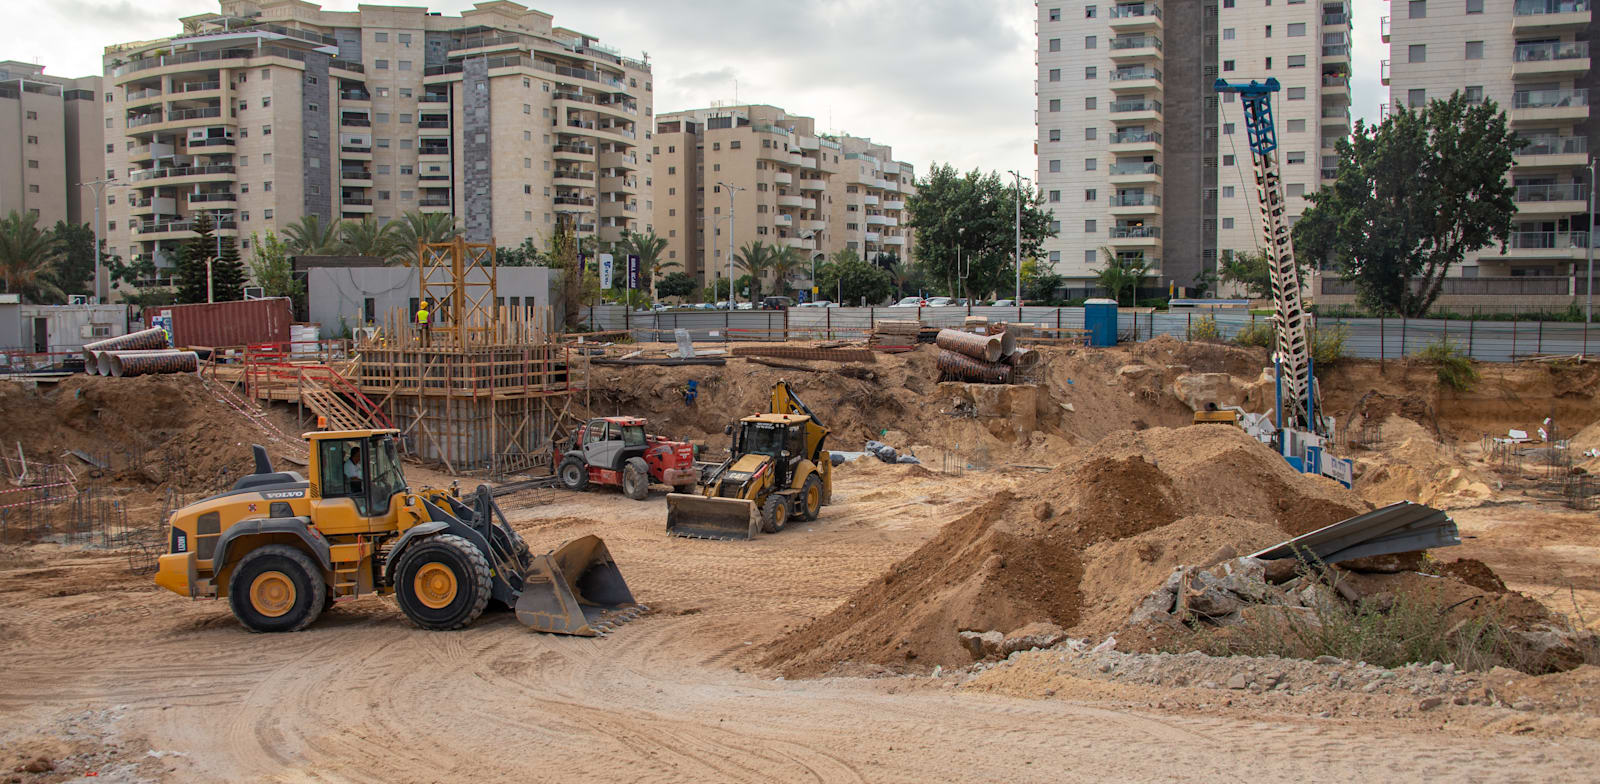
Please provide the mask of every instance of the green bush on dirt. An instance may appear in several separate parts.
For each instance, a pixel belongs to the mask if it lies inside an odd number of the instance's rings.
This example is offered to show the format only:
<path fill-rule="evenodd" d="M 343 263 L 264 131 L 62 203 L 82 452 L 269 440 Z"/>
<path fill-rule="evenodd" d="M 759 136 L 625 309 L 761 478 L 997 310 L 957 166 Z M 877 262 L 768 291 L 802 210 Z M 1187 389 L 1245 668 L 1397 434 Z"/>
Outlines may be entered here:
<path fill-rule="evenodd" d="M 1479 378 L 1479 374 L 1473 366 L 1471 359 L 1459 348 L 1444 338 L 1437 342 L 1428 345 L 1415 355 L 1418 359 L 1436 364 L 1438 378 L 1441 383 L 1459 392 L 1464 392 L 1470 389 Z"/>
<path fill-rule="evenodd" d="M 1313 360 L 1318 367 L 1332 364 L 1345 356 L 1345 346 L 1348 336 L 1347 330 L 1343 326 L 1313 329 L 1311 335 Z M 1243 346 L 1252 346 L 1271 349 L 1274 343 L 1275 331 L 1271 319 L 1254 320 L 1239 330 L 1234 337 L 1234 342 Z"/>
<path fill-rule="evenodd" d="M 1193 341 L 1220 341 L 1222 338 L 1220 329 L 1214 317 L 1205 315 L 1192 321 L 1189 327 L 1189 339 Z"/>

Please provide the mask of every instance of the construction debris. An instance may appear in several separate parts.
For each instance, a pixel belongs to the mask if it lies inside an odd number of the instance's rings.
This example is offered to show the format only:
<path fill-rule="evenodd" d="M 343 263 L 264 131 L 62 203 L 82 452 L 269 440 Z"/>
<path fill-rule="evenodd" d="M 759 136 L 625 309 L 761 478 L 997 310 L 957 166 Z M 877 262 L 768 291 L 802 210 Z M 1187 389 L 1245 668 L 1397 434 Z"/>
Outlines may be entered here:
<path fill-rule="evenodd" d="M 1424 505 L 1402 501 L 1302 535 L 1253 554 L 1253 558 L 1270 560 L 1288 558 L 1331 564 L 1362 558 L 1417 551 L 1462 544 L 1456 525 L 1444 512 Z"/>
<path fill-rule="evenodd" d="M 842 362 L 875 362 L 877 356 L 869 349 L 819 348 L 800 346 L 734 346 L 730 352 L 736 357 L 763 357 Z"/>

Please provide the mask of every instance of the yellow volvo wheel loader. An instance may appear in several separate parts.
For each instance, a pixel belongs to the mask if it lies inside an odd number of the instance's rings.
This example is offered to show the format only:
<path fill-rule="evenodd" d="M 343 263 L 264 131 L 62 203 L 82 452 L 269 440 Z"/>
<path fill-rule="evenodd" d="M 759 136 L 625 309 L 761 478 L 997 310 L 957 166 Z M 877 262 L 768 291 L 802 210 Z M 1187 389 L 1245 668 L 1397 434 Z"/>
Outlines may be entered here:
<path fill-rule="evenodd" d="M 789 388 L 782 379 L 772 387 L 770 412 L 746 417 L 726 431 L 734 437 L 728 460 L 703 469 L 694 493 L 669 493 L 667 533 L 680 536 L 716 539 L 752 539 L 760 532 L 776 533 L 792 518 L 810 521 L 818 518 L 821 506 L 831 502 L 831 462 L 823 444 L 830 432 Z"/>
<path fill-rule="evenodd" d="M 237 481 L 231 490 L 180 509 L 171 515 L 168 554 L 160 556 L 156 584 L 192 598 L 226 598 L 240 623 L 256 632 L 299 631 L 336 601 L 372 594 L 394 594 L 402 611 L 422 629 L 455 630 L 473 622 L 491 602 L 514 609 L 520 622 L 540 631 L 593 637 L 641 612 L 603 542 L 593 535 L 571 541 L 545 555 L 533 555 L 519 534 L 509 526 L 486 485 L 462 498 L 455 489 L 408 488 L 398 454 L 396 430 L 310 432 L 309 480 L 294 472 L 274 472 L 263 447 L 254 445 L 255 472 Z"/>

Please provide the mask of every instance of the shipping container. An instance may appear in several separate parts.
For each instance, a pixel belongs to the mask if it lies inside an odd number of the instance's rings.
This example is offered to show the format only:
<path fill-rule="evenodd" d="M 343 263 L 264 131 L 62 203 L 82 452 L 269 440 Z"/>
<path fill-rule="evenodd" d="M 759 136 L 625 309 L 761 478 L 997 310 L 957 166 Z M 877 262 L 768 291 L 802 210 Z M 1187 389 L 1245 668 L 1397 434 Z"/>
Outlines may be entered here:
<path fill-rule="evenodd" d="M 144 312 L 147 325 L 155 326 L 160 319 L 169 319 L 174 347 L 225 347 L 267 343 L 286 343 L 289 339 L 292 320 L 292 303 L 288 297 L 238 301 L 147 307 Z"/>

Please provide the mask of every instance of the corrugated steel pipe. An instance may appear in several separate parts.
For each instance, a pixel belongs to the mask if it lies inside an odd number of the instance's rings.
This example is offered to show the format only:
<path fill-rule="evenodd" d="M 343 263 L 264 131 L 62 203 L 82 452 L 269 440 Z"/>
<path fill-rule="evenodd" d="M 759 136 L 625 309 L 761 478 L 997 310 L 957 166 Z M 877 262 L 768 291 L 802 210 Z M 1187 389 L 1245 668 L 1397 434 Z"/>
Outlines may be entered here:
<path fill-rule="evenodd" d="M 83 346 L 83 355 L 87 371 L 90 362 L 97 362 L 95 352 L 145 350 L 156 350 L 169 348 L 166 332 L 160 328 L 151 328 L 128 334 L 89 343 Z"/>
<path fill-rule="evenodd" d="M 117 377 L 127 377 L 156 374 L 169 374 L 186 372 L 193 373 L 198 371 L 199 363 L 196 352 L 188 351 L 167 350 L 159 351 L 109 352 L 111 375 Z"/>
<path fill-rule="evenodd" d="M 1002 362 L 1019 370 L 1026 370 L 1035 367 L 1039 362 L 1041 357 L 1037 350 L 1022 348 L 1003 358 Z"/>
<path fill-rule="evenodd" d="M 937 358 L 937 366 L 944 373 L 966 379 L 991 383 L 1010 383 L 1013 369 L 1010 365 L 985 361 L 947 350 L 941 350 Z"/>
<path fill-rule="evenodd" d="M 126 357 L 136 355 L 147 355 L 173 353 L 174 349 L 154 349 L 152 350 L 105 351 L 94 351 L 96 357 L 97 373 L 102 376 L 113 376 L 113 355 Z"/>
<path fill-rule="evenodd" d="M 99 360 L 100 352 L 83 349 L 84 371 L 87 375 L 99 375 Z"/>
<path fill-rule="evenodd" d="M 990 363 L 996 362 L 1002 355 L 1002 338 L 997 335 L 981 335 L 950 329 L 941 329 L 936 336 L 935 342 L 940 348 Z"/>

